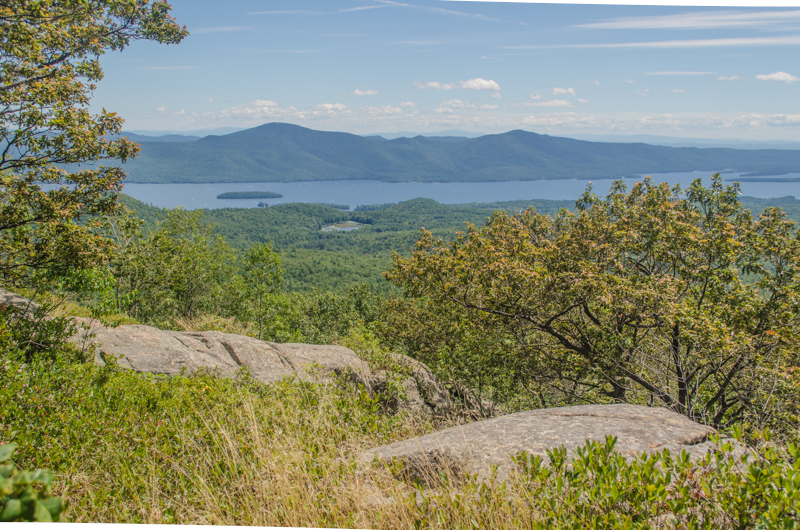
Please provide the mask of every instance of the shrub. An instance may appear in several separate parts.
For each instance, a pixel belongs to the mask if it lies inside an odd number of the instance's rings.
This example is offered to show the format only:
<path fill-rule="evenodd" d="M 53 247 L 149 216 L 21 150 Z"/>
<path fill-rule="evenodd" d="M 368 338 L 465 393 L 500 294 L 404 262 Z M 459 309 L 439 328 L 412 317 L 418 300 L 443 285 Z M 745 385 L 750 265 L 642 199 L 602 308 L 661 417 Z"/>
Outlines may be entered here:
<path fill-rule="evenodd" d="M 46 470 L 24 471 L 16 470 L 14 465 L 8 462 L 18 446 L 14 444 L 0 445 L 0 522 L 34 521 L 39 522 L 49 522 L 58 521 L 62 510 L 61 498 L 52 497 L 52 473 Z"/>

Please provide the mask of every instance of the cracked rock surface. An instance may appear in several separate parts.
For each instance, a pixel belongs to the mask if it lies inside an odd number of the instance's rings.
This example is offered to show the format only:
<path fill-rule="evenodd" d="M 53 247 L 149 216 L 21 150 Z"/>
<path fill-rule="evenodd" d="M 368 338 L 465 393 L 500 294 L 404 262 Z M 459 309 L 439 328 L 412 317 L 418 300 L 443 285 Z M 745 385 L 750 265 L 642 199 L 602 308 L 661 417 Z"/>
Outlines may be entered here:
<path fill-rule="evenodd" d="M 684 416 L 664 408 L 652 408 L 633 405 L 620 404 L 616 405 L 589 405 L 526 411 L 449 428 L 427 435 L 368 450 L 359 456 L 363 465 L 376 460 L 388 463 L 396 458 L 404 463 L 404 474 L 428 482 L 441 471 L 475 474 L 484 479 L 490 475 L 492 465 L 497 466 L 499 479 L 505 478 L 515 465 L 510 458 L 522 451 L 547 459 L 546 450 L 564 445 L 571 455 L 576 447 L 583 445 L 589 439 L 604 443 L 607 434 L 618 438 L 615 449 L 628 459 L 642 452 L 655 452 L 668 448 L 674 456 L 685 450 L 694 458 L 702 456 L 714 448 L 714 444 L 708 441 L 708 436 L 716 432 L 713 428 L 696 423 Z"/>
<path fill-rule="evenodd" d="M 266 383 L 278 382 L 285 377 L 295 375 L 300 379 L 313 382 L 328 383 L 342 376 L 352 383 L 363 386 L 370 391 L 379 389 L 385 381 L 385 374 L 373 374 L 367 363 L 346 347 L 330 345 L 282 344 L 268 342 L 245 336 L 212 331 L 202 332 L 187 332 L 167 331 L 144 325 L 126 325 L 110 328 L 103 326 L 99 321 L 86 318 L 74 318 L 74 322 L 90 327 L 75 335 L 70 341 L 80 346 L 92 343 L 95 347 L 95 362 L 102 365 L 107 363 L 110 357 L 115 357 L 118 366 L 140 372 L 168 375 L 179 375 L 184 369 L 188 374 L 199 369 L 215 370 L 222 375 L 232 375 L 242 367 L 247 367 L 254 379 Z M 402 383 L 407 391 L 407 399 L 400 404 L 405 409 L 426 414 L 443 414 L 449 406 L 447 390 L 425 365 L 403 355 L 395 355 L 396 361 L 411 365 L 411 375 Z M 317 364 L 320 370 L 312 369 Z"/>

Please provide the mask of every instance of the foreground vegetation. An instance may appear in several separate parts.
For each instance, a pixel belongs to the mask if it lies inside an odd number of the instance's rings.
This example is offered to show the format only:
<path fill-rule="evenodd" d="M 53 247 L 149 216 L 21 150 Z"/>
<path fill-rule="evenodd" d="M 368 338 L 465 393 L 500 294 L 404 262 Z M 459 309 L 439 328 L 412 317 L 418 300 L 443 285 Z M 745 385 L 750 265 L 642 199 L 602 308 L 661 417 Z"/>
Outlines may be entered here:
<path fill-rule="evenodd" d="M 800 497 L 798 317 L 800 300 L 800 245 L 796 228 L 782 211 L 769 208 L 757 218 L 743 208 L 736 188 L 693 186 L 687 193 L 648 182 L 628 190 L 620 183 L 605 200 L 587 193 L 569 211 L 552 202 L 495 204 L 446 207 L 425 199 L 344 212 L 321 205 L 285 205 L 247 210 L 161 211 L 138 204 L 131 213 L 120 205 L 121 170 L 95 165 L 98 160 L 122 161 L 136 155 L 136 145 L 116 138 L 122 119 L 104 111 L 95 117 L 87 111 L 93 81 L 103 78 L 97 57 L 139 38 L 175 44 L 188 34 L 169 15 L 170 5 L 158 0 L 0 0 L 2 68 L 0 134 L 7 148 L 0 169 L 0 284 L 45 304 L 33 314 L 0 306 L 0 521 L 155 522 L 387 528 L 797 528 Z M 753 447 L 740 459 L 724 444 L 700 462 L 664 452 L 629 462 L 613 452 L 614 441 L 589 442 L 568 461 L 565 448 L 551 450 L 547 462 L 521 454 L 508 481 L 443 473 L 427 486 L 403 477 L 400 465 L 357 461 L 361 450 L 426 433 L 465 420 L 457 408 L 441 417 L 418 417 L 393 406 L 404 392 L 397 384 L 373 395 L 342 380 L 324 386 L 291 379 L 268 385 L 255 381 L 244 371 L 226 379 L 208 371 L 171 377 L 137 373 L 94 363 L 94 353 L 69 342 L 75 331 L 72 316 L 94 316 L 111 325 L 139 323 L 180 330 L 221 330 L 274 341 L 338 344 L 351 348 L 376 370 L 396 371 L 390 352 L 405 353 L 428 364 L 448 388 L 455 404 L 469 395 L 504 411 L 584 403 L 660 403 L 690 417 L 725 429 Z M 417 242 L 420 225 L 426 227 L 414 251 L 395 255 L 388 290 L 354 281 L 381 269 L 380 260 Z M 370 226 L 350 234 L 320 234 L 321 226 L 351 220 Z M 311 259 L 307 277 L 284 273 Z M 58 190 L 41 191 L 39 182 L 67 184 Z M 285 291 L 286 276 L 305 292 Z M 366 271 L 345 264 L 356 255 Z M 325 261 L 337 264 L 320 280 Z M 75 164 L 88 164 L 88 170 L 66 171 Z"/>
<path fill-rule="evenodd" d="M 444 425 L 384 410 L 379 398 L 343 385 L 327 387 L 290 380 L 268 386 L 251 380 L 244 371 L 236 378 L 221 378 L 209 373 L 165 378 L 94 365 L 73 349 L 41 350 L 29 360 L 6 339 L 0 374 L 0 398 L 5 405 L 0 418 L 0 437 L 20 446 L 14 460 L 19 468 L 47 467 L 54 471 L 53 491 L 66 505 L 61 519 L 74 522 L 208 524 L 349 528 L 674 528 L 795 528 L 800 504 L 800 453 L 792 446 L 785 452 L 767 443 L 745 465 L 725 457 L 729 447 L 699 463 L 665 452 L 632 463 L 613 453 L 613 441 L 588 443 L 570 462 L 562 449 L 550 453 L 551 467 L 537 458 L 517 457 L 520 471 L 505 481 L 478 482 L 475 477 L 442 475 L 435 490 L 402 480 L 392 469 L 357 462 L 360 450 L 422 434 Z"/>
<path fill-rule="evenodd" d="M 371 360 L 388 350 L 407 353 L 429 364 L 450 390 L 455 402 L 467 390 L 507 411 L 580 403 L 648 402 L 647 388 L 632 385 L 649 377 L 646 364 L 623 371 L 622 360 L 659 352 L 654 333 L 674 329 L 645 319 L 674 318 L 649 310 L 648 293 L 654 291 L 664 312 L 671 286 L 653 274 L 660 256 L 676 256 L 675 252 L 658 250 L 665 242 L 738 261 L 737 253 L 772 248 L 781 259 L 735 282 L 737 267 L 710 265 L 706 276 L 698 275 L 687 260 L 682 292 L 695 293 L 691 283 L 723 273 L 725 278 L 705 282 L 711 308 L 692 302 L 682 309 L 683 328 L 690 330 L 691 351 L 671 350 L 684 370 L 710 370 L 703 383 L 684 394 L 667 358 L 655 373 L 668 386 L 648 399 L 676 400 L 672 408 L 706 423 L 721 424 L 757 449 L 744 463 L 728 457 L 725 446 L 702 463 L 663 453 L 630 463 L 613 452 L 613 441 L 588 443 L 570 462 L 562 450 L 551 451 L 549 463 L 516 455 L 519 472 L 505 481 L 480 482 L 476 477 L 442 475 L 434 488 L 411 482 L 389 468 L 357 461 L 361 450 L 431 432 L 462 420 L 457 416 L 422 418 L 386 406 L 392 396 L 372 395 L 343 383 L 325 387 L 293 380 L 265 386 L 242 373 L 228 380 L 206 372 L 168 379 L 93 365 L 90 354 L 65 343 L 67 320 L 29 321 L 7 308 L 2 331 L 0 440 L 17 445 L 14 462 L 21 469 L 47 468 L 53 472 L 53 493 L 64 502 L 63 520 L 90 522 L 156 522 L 388 528 L 565 527 L 794 528 L 800 488 L 796 349 L 792 340 L 797 312 L 783 297 L 796 289 L 794 227 L 775 209 L 752 225 L 732 189 L 695 187 L 693 202 L 671 196 L 669 188 L 644 185 L 629 192 L 621 188 L 602 202 L 587 194 L 572 214 L 537 218 L 529 212 L 494 215 L 483 229 L 473 228 L 450 246 L 425 233 L 409 259 L 398 256 L 391 276 L 404 295 L 381 295 L 364 285 L 344 291 L 283 292 L 281 260 L 268 244 L 256 244 L 240 256 L 202 220 L 202 212 L 170 211 L 147 231 L 138 217 L 118 217 L 104 225 L 117 246 L 104 268 L 30 277 L 50 293 L 72 300 L 62 314 L 96 314 L 115 322 L 156 324 L 162 328 L 237 332 L 269 340 L 343 344 Z M 585 358 L 518 326 L 526 320 L 486 312 L 511 284 L 519 292 L 531 280 L 572 271 L 579 270 L 570 289 L 546 287 L 549 298 L 538 295 L 520 306 L 531 312 L 560 305 L 556 296 L 583 297 L 595 318 L 554 324 L 554 331 L 597 350 Z M 657 212 L 662 219 L 681 218 L 686 241 L 660 238 L 657 225 L 639 218 Z M 645 277 L 610 252 L 612 240 L 645 246 L 625 251 L 652 267 Z M 719 381 L 716 362 L 737 352 L 755 352 L 741 371 Z M 626 339 L 625 328 L 591 329 L 618 315 L 643 329 Z M 747 316 L 733 339 L 715 339 L 715 333 L 728 334 L 741 309 L 761 315 L 764 325 Z M 778 278 L 778 291 L 744 301 L 746 292 Z M 461 280 L 452 273 L 451 258 L 459 274 L 469 275 L 470 296 L 451 294 Z M 515 235 L 548 243 L 540 249 L 524 249 Z M 652 231 L 628 241 L 626 222 Z M 623 268 L 590 270 L 600 255 Z M 516 278 L 515 266 L 550 263 Z M 561 235 L 525 235 L 534 228 L 562 230 Z M 703 227 L 702 219 L 716 221 L 692 239 L 690 226 Z M 581 222 L 591 227 L 594 238 L 581 237 Z M 755 326 L 756 342 L 746 342 L 747 326 Z M 702 350 L 706 340 L 718 345 L 719 353 Z M 573 259 L 541 254 L 574 251 Z M 693 203 L 706 213 L 692 221 Z M 605 208 L 619 208 L 614 223 Z M 598 283 L 583 290 L 578 280 Z M 730 252 L 718 252 L 719 245 L 732 245 Z M 720 395 L 718 407 L 704 404 Z M 779 315 L 768 313 L 774 299 Z M 597 255 L 583 247 L 598 245 Z M 616 353 L 626 344 L 632 353 Z M 772 427 L 772 440 L 762 429 Z"/>

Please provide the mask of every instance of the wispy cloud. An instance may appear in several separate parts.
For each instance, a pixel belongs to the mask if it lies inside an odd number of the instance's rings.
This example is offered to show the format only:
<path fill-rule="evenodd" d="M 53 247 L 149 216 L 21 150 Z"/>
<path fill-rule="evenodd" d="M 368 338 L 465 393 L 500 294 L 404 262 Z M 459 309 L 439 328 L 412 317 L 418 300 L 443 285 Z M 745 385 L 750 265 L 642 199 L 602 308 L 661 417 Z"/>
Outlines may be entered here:
<path fill-rule="evenodd" d="M 375 9 L 389 7 L 385 5 L 368 5 L 366 6 L 359 6 L 357 7 L 340 9 L 339 12 L 342 13 L 359 11 Z"/>
<path fill-rule="evenodd" d="M 227 51 L 240 52 L 262 53 L 269 54 L 302 54 L 319 53 L 321 50 L 309 49 L 297 49 L 289 50 L 267 49 L 238 48 L 237 48 L 235 49 L 230 49 Z"/>
<path fill-rule="evenodd" d="M 654 41 L 611 43 L 560 44 L 546 45 L 530 45 L 502 46 L 501 49 L 574 49 L 597 48 L 698 48 L 752 46 L 777 46 L 800 45 L 800 35 L 791 35 L 789 36 L 729 38 Z"/>
<path fill-rule="evenodd" d="M 657 72 L 649 72 L 645 75 L 658 76 L 686 76 L 709 75 L 715 75 L 715 72 L 695 71 L 661 71 Z"/>
<path fill-rule="evenodd" d="M 695 114 L 691 113 L 675 114 L 639 114 L 625 113 L 593 115 L 580 114 L 575 112 L 563 112 L 544 115 L 532 115 L 519 120 L 525 125 L 545 129 L 553 128 L 570 129 L 593 129 L 607 131 L 657 131 L 718 130 L 729 131 L 760 130 L 800 126 L 800 114 L 738 114 L 734 115 L 718 114 Z"/>
<path fill-rule="evenodd" d="M 263 11 L 251 12 L 247 15 L 293 15 L 312 16 L 316 16 L 330 14 L 327 12 L 315 10 L 275 10 L 271 11 Z"/>
<path fill-rule="evenodd" d="M 367 96 L 378 95 L 379 93 L 380 92 L 370 89 L 363 90 L 359 89 L 355 89 L 352 94 L 359 96 Z"/>
<path fill-rule="evenodd" d="M 191 30 L 191 34 L 223 33 L 234 32 L 249 31 L 253 29 L 251 26 L 219 26 L 215 27 L 210 27 L 196 28 Z"/>
<path fill-rule="evenodd" d="M 555 95 L 569 95 L 576 96 L 575 92 L 573 88 L 561 88 L 557 87 L 552 90 L 552 94 Z"/>
<path fill-rule="evenodd" d="M 150 67 L 142 67 L 139 69 L 144 70 L 164 71 L 175 70 L 180 70 L 197 69 L 197 66 L 152 66 Z"/>
<path fill-rule="evenodd" d="M 440 104 L 434 111 L 436 113 L 451 113 L 455 110 L 464 109 L 474 109 L 477 107 L 475 105 L 467 101 L 463 101 L 456 99 L 451 99 Z"/>
<path fill-rule="evenodd" d="M 375 0 L 388 6 L 402 7 L 421 10 L 446 15 L 456 16 L 496 22 L 500 20 L 480 14 L 457 11 L 435 7 L 422 6 L 389 0 Z"/>
<path fill-rule="evenodd" d="M 542 96 L 537 94 L 533 94 L 530 96 L 530 100 L 521 104 L 512 104 L 512 106 L 519 107 L 573 107 L 574 105 L 566 100 L 558 99 L 542 99 Z"/>
<path fill-rule="evenodd" d="M 484 91 L 500 91 L 500 87 L 498 83 L 492 80 L 488 80 L 481 78 L 476 78 L 465 81 L 461 81 L 457 83 L 441 83 L 437 81 L 432 81 L 424 83 L 416 82 L 413 84 L 418 88 L 422 89 L 445 90 L 462 89 Z"/>
<path fill-rule="evenodd" d="M 721 28 L 772 27 L 800 21 L 800 10 L 790 10 L 788 11 L 746 12 L 728 11 L 702 12 L 690 12 L 670 15 L 641 17 L 622 17 L 603 21 L 577 25 L 572 27 L 600 29 L 702 29 Z"/>
<path fill-rule="evenodd" d="M 800 81 L 800 78 L 783 71 L 779 71 L 771 74 L 767 74 L 755 75 L 756 79 L 764 81 L 775 81 L 779 82 L 790 83 Z"/>
<path fill-rule="evenodd" d="M 745 79 L 737 75 L 732 75 L 730 76 L 721 76 L 717 77 L 717 80 L 730 81 L 739 80 L 741 80 Z"/>

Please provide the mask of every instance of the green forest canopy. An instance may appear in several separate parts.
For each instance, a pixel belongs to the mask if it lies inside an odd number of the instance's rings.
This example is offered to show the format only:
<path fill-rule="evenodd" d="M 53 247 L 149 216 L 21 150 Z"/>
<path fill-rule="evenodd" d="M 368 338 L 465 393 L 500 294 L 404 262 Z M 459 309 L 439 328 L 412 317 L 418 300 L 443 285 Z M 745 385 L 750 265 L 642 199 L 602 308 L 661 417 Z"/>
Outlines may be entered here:
<path fill-rule="evenodd" d="M 234 249 L 243 252 L 253 244 L 271 242 L 280 255 L 285 270 L 284 290 L 306 292 L 314 288 L 341 290 L 363 282 L 384 292 L 393 288 L 384 280 L 382 273 L 390 268 L 393 251 L 407 256 L 424 227 L 438 237 L 450 240 L 469 223 L 479 226 L 496 210 L 520 211 L 532 205 L 540 213 L 553 216 L 562 208 L 574 210 L 575 201 L 541 199 L 452 205 L 442 204 L 430 199 L 419 198 L 399 203 L 360 207 L 351 212 L 341 211 L 326 205 L 306 203 L 279 204 L 268 208 L 225 208 L 204 210 L 203 222 L 215 224 L 217 233 L 225 237 Z M 770 206 L 780 206 L 794 220 L 800 220 L 800 200 L 788 196 L 779 198 L 739 197 L 744 206 L 754 212 L 760 212 Z M 121 201 L 136 212 L 138 217 L 145 220 L 146 225 L 152 226 L 164 210 L 147 204 L 122 194 Z M 350 220 L 369 225 L 353 232 L 320 232 L 323 226 Z"/>

